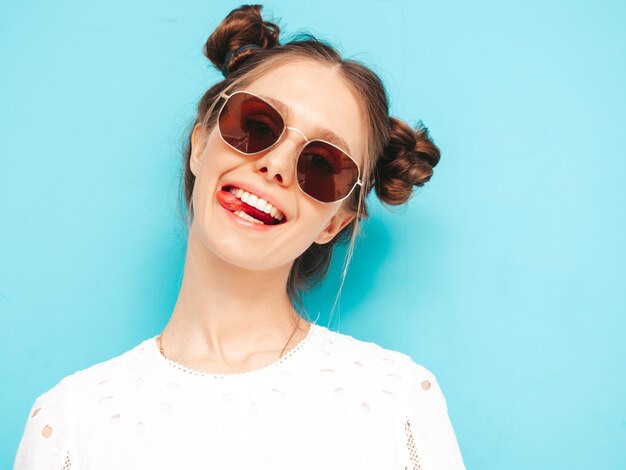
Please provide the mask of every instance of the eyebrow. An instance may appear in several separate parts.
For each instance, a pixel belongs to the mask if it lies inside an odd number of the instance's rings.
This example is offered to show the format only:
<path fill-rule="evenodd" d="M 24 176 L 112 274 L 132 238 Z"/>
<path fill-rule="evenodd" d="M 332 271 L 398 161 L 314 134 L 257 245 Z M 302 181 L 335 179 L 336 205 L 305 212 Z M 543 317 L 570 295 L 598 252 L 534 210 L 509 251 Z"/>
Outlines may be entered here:
<path fill-rule="evenodd" d="M 322 139 L 334 144 L 343 149 L 350 155 L 352 155 L 351 149 L 345 141 L 345 140 L 329 129 L 320 127 L 317 130 L 315 139 Z M 289 110 L 285 103 L 275 98 L 268 96 L 259 94 L 260 97 L 267 100 L 277 107 L 282 114 L 288 119 L 290 115 Z"/>

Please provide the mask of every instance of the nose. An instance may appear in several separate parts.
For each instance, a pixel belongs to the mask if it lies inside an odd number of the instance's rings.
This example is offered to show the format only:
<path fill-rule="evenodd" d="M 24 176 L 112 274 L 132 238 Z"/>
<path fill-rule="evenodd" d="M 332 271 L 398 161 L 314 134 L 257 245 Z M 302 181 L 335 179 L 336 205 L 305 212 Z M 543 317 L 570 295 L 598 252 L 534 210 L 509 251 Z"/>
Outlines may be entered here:
<path fill-rule="evenodd" d="M 286 127 L 286 136 L 273 148 L 255 161 L 254 166 L 255 171 L 265 174 L 270 181 L 277 180 L 285 186 L 289 186 L 294 178 L 295 174 L 296 153 L 301 143 L 307 141 L 306 136 L 296 128 Z M 288 130 L 293 130 L 293 133 L 289 133 Z"/>

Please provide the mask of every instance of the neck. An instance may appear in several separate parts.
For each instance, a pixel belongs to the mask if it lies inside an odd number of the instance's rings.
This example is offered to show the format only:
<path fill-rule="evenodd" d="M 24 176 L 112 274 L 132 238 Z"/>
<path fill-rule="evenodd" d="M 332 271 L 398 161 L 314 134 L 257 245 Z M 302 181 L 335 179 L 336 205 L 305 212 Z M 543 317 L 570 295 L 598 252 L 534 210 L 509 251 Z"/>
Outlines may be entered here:
<path fill-rule="evenodd" d="M 189 236 L 183 280 L 177 301 L 170 319 L 162 333 L 162 340 L 165 353 L 172 359 L 196 368 L 209 368 L 225 370 L 230 367 L 241 368 L 263 365 L 277 359 L 282 351 L 286 352 L 305 336 L 308 330 L 307 323 L 294 309 L 286 292 L 286 286 L 291 264 L 267 270 L 249 270 L 231 264 L 207 250 L 192 230 Z"/>

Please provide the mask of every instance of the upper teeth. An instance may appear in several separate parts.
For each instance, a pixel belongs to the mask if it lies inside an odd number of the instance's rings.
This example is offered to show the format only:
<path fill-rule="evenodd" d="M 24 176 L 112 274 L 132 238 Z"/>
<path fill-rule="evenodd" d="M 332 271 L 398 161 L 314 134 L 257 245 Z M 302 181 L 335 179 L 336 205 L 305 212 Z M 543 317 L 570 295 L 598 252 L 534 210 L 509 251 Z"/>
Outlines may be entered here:
<path fill-rule="evenodd" d="M 277 209 L 270 203 L 264 199 L 258 196 L 248 192 L 240 188 L 232 187 L 229 190 L 229 192 L 246 203 L 270 215 L 276 219 L 280 221 L 285 217 L 284 214 Z"/>

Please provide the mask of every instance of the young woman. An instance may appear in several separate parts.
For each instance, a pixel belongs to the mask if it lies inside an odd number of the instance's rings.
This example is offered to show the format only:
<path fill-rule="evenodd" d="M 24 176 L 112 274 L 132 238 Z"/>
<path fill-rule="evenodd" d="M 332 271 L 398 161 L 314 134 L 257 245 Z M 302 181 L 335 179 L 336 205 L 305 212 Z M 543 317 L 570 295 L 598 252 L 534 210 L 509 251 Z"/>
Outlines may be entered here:
<path fill-rule="evenodd" d="M 15 470 L 142 469 L 464 469 L 464 465 L 443 395 L 434 375 L 405 354 L 325 328 L 303 316 L 301 292 L 324 279 L 335 243 L 354 242 L 361 218 L 367 217 L 366 196 L 373 188 L 382 202 L 395 205 L 407 202 L 414 188 L 428 181 L 441 155 L 423 127 L 415 131 L 405 123 L 388 115 L 388 101 L 381 81 L 372 71 L 355 61 L 343 60 L 333 48 L 308 34 L 279 45 L 279 26 L 261 19 L 261 5 L 245 5 L 232 11 L 209 37 L 203 52 L 226 76 L 202 96 L 185 156 L 183 186 L 188 210 L 189 236 L 183 283 L 173 314 L 162 332 L 121 355 L 68 376 L 35 400 L 15 460 Z"/>

